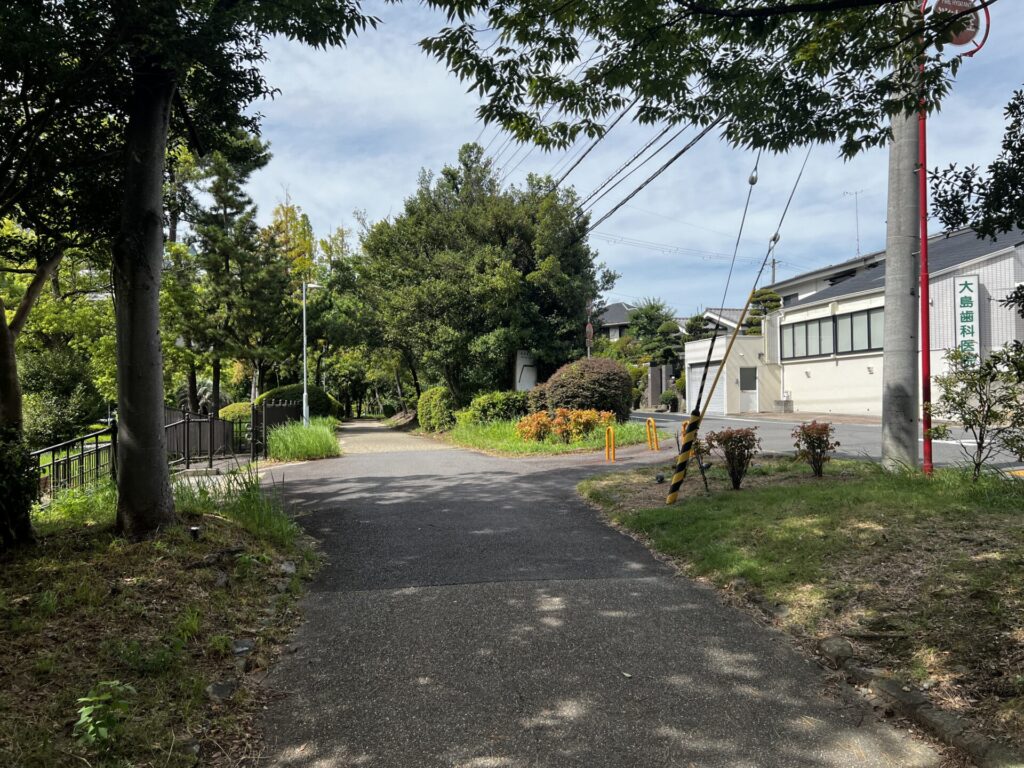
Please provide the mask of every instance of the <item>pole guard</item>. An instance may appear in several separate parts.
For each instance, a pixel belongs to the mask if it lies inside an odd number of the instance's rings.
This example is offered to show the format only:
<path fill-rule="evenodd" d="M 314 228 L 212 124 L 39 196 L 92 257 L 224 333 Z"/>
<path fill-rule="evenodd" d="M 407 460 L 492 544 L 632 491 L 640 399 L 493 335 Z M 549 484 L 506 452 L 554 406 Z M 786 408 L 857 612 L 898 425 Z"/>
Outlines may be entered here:
<path fill-rule="evenodd" d="M 695 454 L 698 432 L 701 421 L 701 414 L 695 409 L 686 425 L 681 450 L 677 457 L 676 465 L 669 492 L 666 499 L 666 504 L 670 505 L 675 503 L 680 489 L 687 473 L 688 464 Z"/>
<path fill-rule="evenodd" d="M 645 430 L 648 448 L 653 451 L 660 451 L 660 446 L 657 433 L 657 427 L 654 418 L 648 418 L 645 423 Z"/>
<path fill-rule="evenodd" d="M 615 463 L 616 458 L 615 443 L 615 431 L 613 426 L 607 426 L 605 433 L 605 456 L 606 462 Z"/>

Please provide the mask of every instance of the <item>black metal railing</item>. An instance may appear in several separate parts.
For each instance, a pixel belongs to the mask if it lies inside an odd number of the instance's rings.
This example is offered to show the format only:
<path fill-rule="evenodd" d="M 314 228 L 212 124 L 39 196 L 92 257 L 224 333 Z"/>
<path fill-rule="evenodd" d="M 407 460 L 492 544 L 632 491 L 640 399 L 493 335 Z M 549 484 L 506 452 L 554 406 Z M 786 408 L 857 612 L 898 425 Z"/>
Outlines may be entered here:
<path fill-rule="evenodd" d="M 206 414 L 197 414 L 168 407 L 164 409 L 165 439 L 169 466 L 187 469 L 204 463 L 211 469 L 216 458 L 248 454 L 252 460 L 268 457 L 268 433 L 275 427 L 301 418 L 301 404 L 296 401 L 265 401 L 258 406 L 253 406 L 250 422 L 233 422 Z M 116 478 L 117 425 L 113 423 L 109 427 L 31 453 L 37 479 L 37 500 L 46 501 L 57 492 L 89 485 L 108 477 Z"/>
<path fill-rule="evenodd" d="M 31 453 L 37 479 L 37 500 L 44 501 L 60 491 L 86 486 L 107 477 L 116 477 L 116 427 L 112 426 Z"/>

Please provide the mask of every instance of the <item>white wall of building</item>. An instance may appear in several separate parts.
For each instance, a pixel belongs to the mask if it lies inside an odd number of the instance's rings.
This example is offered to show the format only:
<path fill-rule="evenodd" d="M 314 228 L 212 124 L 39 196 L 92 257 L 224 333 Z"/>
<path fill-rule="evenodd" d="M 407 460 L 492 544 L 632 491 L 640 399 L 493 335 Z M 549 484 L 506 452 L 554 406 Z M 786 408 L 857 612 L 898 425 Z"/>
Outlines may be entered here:
<path fill-rule="evenodd" d="M 764 336 L 738 336 L 718 385 L 725 388 L 725 413 L 741 413 L 740 368 L 747 367 L 757 368 L 758 412 L 766 412 L 774 409 L 774 401 L 781 398 L 778 372 L 768 369 L 764 364 Z M 711 339 L 706 339 L 685 344 L 685 357 L 687 365 L 687 394 L 688 410 L 692 410 L 700 382 L 690 378 L 692 366 L 705 364 Z M 717 338 L 711 360 L 712 364 L 721 363 L 729 342 L 729 336 Z M 710 388 L 714 371 L 709 374 L 706 387 Z M 706 389 L 704 399 L 708 399 Z"/>
<path fill-rule="evenodd" d="M 826 304 L 783 309 L 766 320 L 765 331 L 769 339 L 765 347 L 767 368 L 781 371 L 781 391 L 792 401 L 794 412 L 879 415 L 881 411 L 883 353 L 869 352 L 781 362 L 778 339 L 780 325 L 884 306 L 884 295 L 880 292 L 844 298 Z M 999 304 L 1024 278 L 1024 247 L 961 266 L 953 270 L 935 275 L 930 282 L 931 373 L 933 377 L 948 370 L 944 358 L 947 350 L 955 347 L 956 297 L 957 278 L 967 275 L 978 275 L 981 295 L 980 326 L 983 354 L 1012 341 L 1024 339 L 1024 322 L 1015 311 Z"/>

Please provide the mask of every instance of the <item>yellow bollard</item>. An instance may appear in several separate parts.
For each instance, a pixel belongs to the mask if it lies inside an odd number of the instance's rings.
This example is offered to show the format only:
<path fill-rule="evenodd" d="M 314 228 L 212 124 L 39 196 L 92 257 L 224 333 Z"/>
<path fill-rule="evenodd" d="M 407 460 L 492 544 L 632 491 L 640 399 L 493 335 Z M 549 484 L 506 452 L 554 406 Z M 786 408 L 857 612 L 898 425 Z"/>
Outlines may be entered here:
<path fill-rule="evenodd" d="M 658 439 L 656 423 L 653 418 L 648 418 L 645 423 L 645 430 L 648 448 L 653 451 L 660 451 L 660 447 Z"/>
<path fill-rule="evenodd" d="M 615 442 L 615 432 L 613 426 L 607 426 L 605 434 L 605 458 L 607 462 L 614 463 L 616 459 Z"/>

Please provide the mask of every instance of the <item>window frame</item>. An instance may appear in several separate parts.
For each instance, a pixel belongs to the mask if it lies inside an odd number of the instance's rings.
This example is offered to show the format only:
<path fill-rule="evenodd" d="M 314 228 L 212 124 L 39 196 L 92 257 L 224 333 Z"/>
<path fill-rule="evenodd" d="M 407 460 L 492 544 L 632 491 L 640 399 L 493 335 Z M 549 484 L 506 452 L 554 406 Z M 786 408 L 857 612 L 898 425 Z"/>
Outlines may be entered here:
<path fill-rule="evenodd" d="M 837 357 L 879 352 L 883 351 L 884 337 L 884 306 L 861 310 L 779 325 L 779 353 L 781 361 L 788 361 Z M 866 326 L 867 346 L 857 348 L 854 344 L 854 327 L 862 316 Z M 819 342 L 817 354 L 806 354 L 811 347 L 807 342 L 810 325 L 817 325 Z M 849 337 L 847 341 L 848 349 L 840 349 L 840 324 L 847 326 Z M 883 338 L 875 339 L 873 318 L 880 314 L 883 319 L 880 327 Z M 803 355 L 796 355 L 796 336 L 802 332 L 805 340 Z M 785 355 L 784 335 L 787 331 L 791 333 L 793 338 L 790 355 Z M 829 336 L 829 330 L 831 335 L 830 352 L 821 352 L 825 346 L 821 341 Z M 828 332 L 823 327 L 827 322 Z"/>

